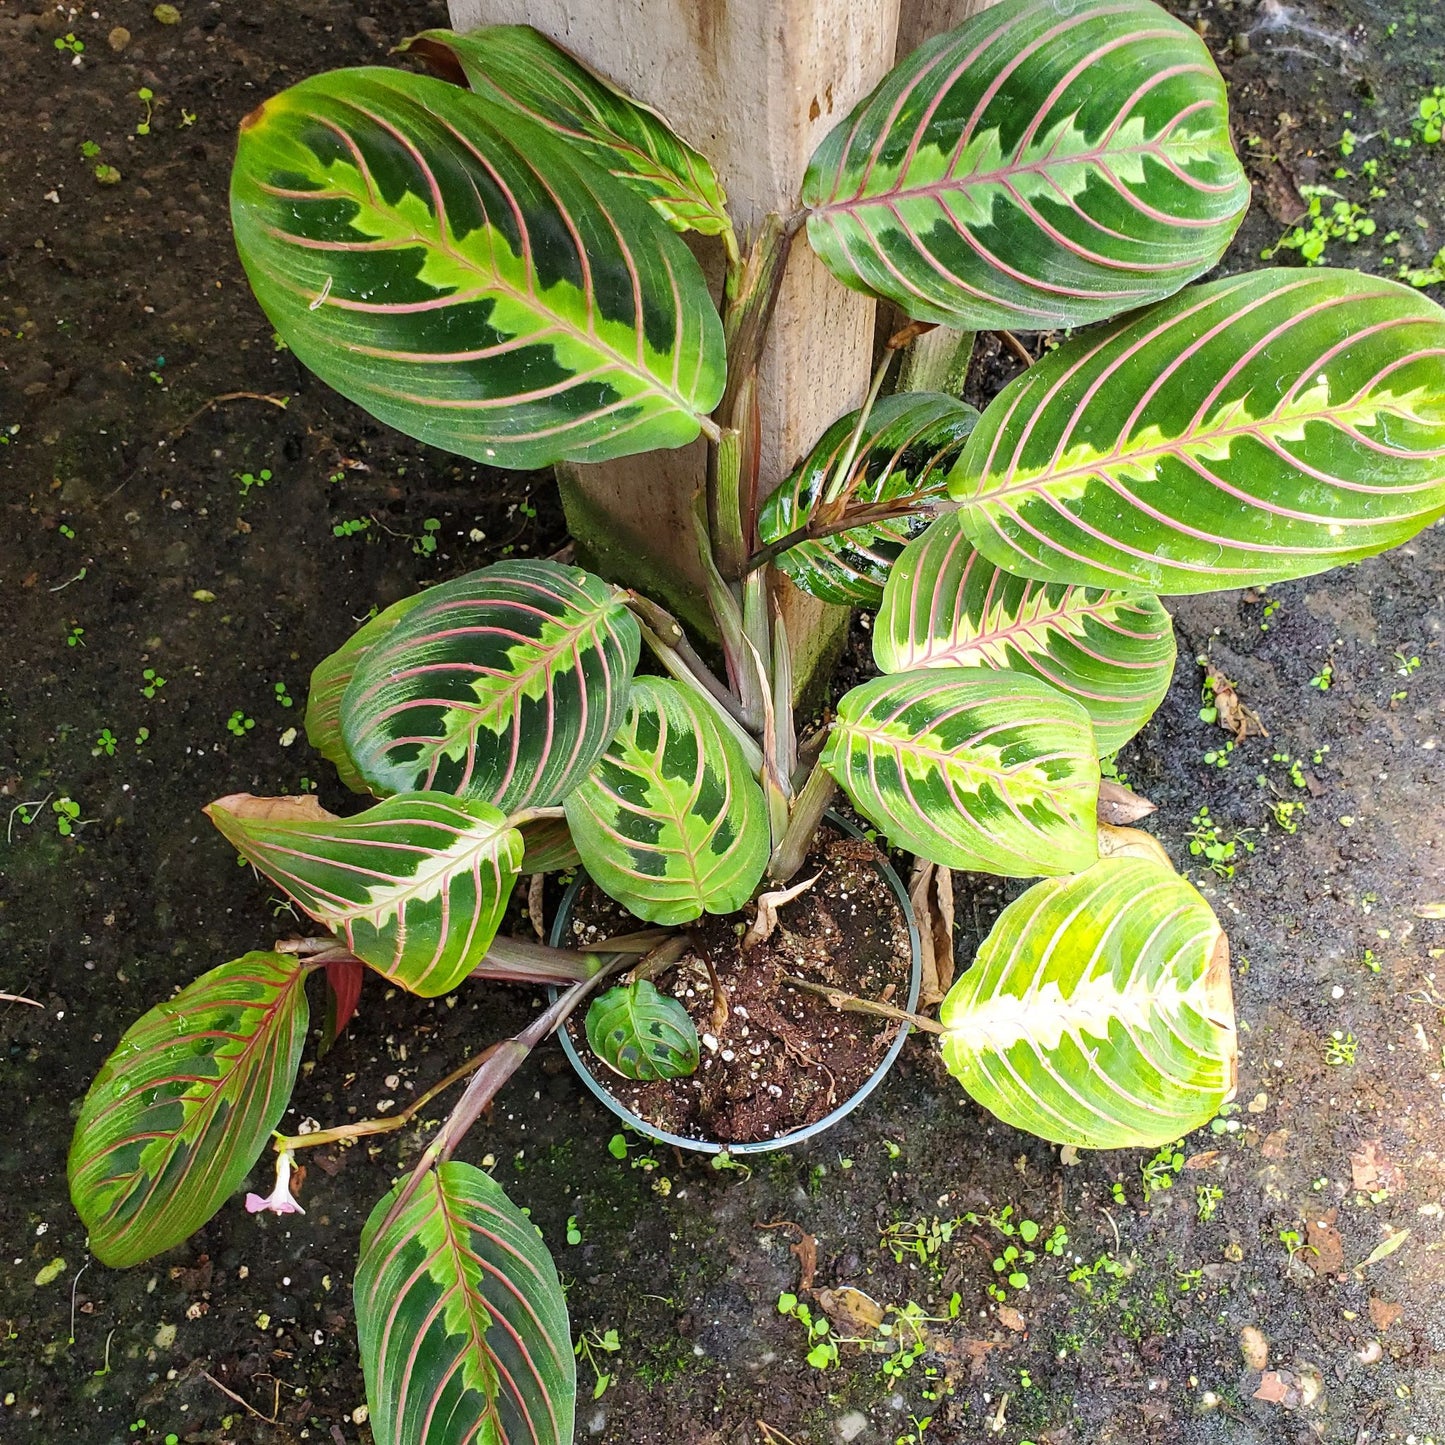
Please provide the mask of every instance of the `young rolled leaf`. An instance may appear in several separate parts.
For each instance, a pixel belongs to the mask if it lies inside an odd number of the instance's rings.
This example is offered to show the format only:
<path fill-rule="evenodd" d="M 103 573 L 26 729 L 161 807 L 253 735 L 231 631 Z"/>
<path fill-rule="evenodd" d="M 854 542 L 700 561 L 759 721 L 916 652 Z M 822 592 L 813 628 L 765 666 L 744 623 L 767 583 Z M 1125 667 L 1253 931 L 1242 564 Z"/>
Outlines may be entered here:
<path fill-rule="evenodd" d="M 608 458 L 689 443 L 721 396 L 725 369 L 721 324 L 696 261 L 647 203 L 572 147 L 513 110 L 427 76 L 363 67 L 312 77 L 266 101 L 243 121 L 231 184 L 232 221 L 241 258 L 260 305 L 293 352 L 327 383 L 403 433 L 480 461 L 518 469 Z"/>
<path fill-rule="evenodd" d="M 1250 189 L 1230 143 L 1224 83 L 1198 35 L 1149 0 L 1004 0 L 913 52 L 824 140 L 809 165 L 803 193 L 811 247 L 844 285 L 889 299 L 915 318 L 968 329 L 1061 327 L 1100 320 L 1171 294 L 1216 262 L 1245 212 Z"/>
<path fill-rule="evenodd" d="M 360 657 L 375 643 L 390 634 L 399 621 L 423 599 L 426 593 L 418 593 L 398 601 L 365 623 L 338 649 L 322 661 L 312 672 L 306 705 L 304 722 L 307 740 L 316 751 L 333 763 L 342 782 L 355 793 L 368 792 L 365 781 L 356 770 L 345 747 L 340 730 L 341 701 Z"/>
<path fill-rule="evenodd" d="M 855 505 L 892 502 L 913 495 L 922 486 L 942 485 L 979 417 L 975 408 L 942 394 L 902 393 L 876 402 L 861 436 L 856 464 L 865 474 L 855 494 Z M 823 538 L 801 541 L 776 557 L 776 564 L 801 589 L 822 600 L 848 606 L 877 607 L 888 572 L 910 538 L 918 536 L 933 521 L 932 511 L 884 519 Z M 856 410 L 835 422 L 793 474 L 766 500 L 759 517 L 759 540 L 766 545 L 788 535 L 812 519 L 857 425 Z"/>
<path fill-rule="evenodd" d="M 68 1166 L 71 1198 L 88 1231 L 90 1249 L 103 1263 L 118 1268 L 137 1264 L 182 1242 L 213 1216 L 253 1167 L 291 1097 L 308 1023 L 304 968 L 294 956 L 254 951 L 206 973 L 174 997 L 148 1011 L 127 1030 L 86 1094 L 71 1144 Z"/>
<path fill-rule="evenodd" d="M 519 871 L 524 875 L 563 871 L 578 867 L 581 862 L 565 819 L 555 818 L 543 818 L 526 821 L 519 828 L 524 844 L 524 854 Z"/>
<path fill-rule="evenodd" d="M 398 1194 L 395 1190 L 377 1205 L 364 1230 L 354 1289 L 357 1326 L 375 1445 L 572 1445 L 577 1381 L 565 1300 L 557 1273 L 535 1226 L 488 1175 L 468 1164 L 452 1160 L 427 1173 L 396 1220 L 382 1230 Z"/>
<path fill-rule="evenodd" d="M 1410 288 L 1350 270 L 1260 270 L 1193 288 L 1102 333 L 1075 337 L 1010 383 L 990 405 L 949 480 L 966 535 L 985 556 L 1010 572 L 1050 581 L 1168 593 L 1190 593 L 1273 583 L 1360 559 L 1406 540 L 1445 512 L 1445 310 Z"/>
<path fill-rule="evenodd" d="M 1039 882 L 1004 910 L 969 970 L 956 982 L 940 1009 L 943 1058 L 949 1070 L 973 1097 L 1005 1122 L 1054 1142 L 1088 1148 L 1149 1147 L 1165 1144 L 1208 1121 L 1235 1092 L 1236 1043 L 1227 939 L 1206 902 L 1168 867 L 1136 858 L 1111 856 L 1076 877 Z"/>
<path fill-rule="evenodd" d="M 1012 670 L 1033 675 L 1079 701 L 1090 715 L 1099 755 L 1109 756 L 1137 733 L 1161 702 L 1171 679 L 1176 651 L 1171 619 L 1156 597 L 1032 581 L 1008 575 L 975 550 L 964 536 L 957 514 L 944 516 L 905 550 L 890 573 L 873 632 L 873 656 L 883 673 L 898 673 L 920 668 L 963 667 Z"/>
<path fill-rule="evenodd" d="M 341 738 L 359 773 L 376 793 L 440 790 L 491 802 L 508 813 L 556 803 L 591 767 L 625 715 L 629 683 L 640 651 L 640 632 L 620 590 L 579 569 L 537 559 L 497 564 L 433 588 L 395 628 L 360 657 L 341 705 Z"/>
<path fill-rule="evenodd" d="M 1089 717 L 1081 705 L 1035 677 L 1010 671 L 982 673 L 972 668 L 941 668 L 869 680 L 844 695 L 820 762 L 848 794 L 854 805 L 896 845 L 948 867 L 1011 876 L 1068 874 L 1087 867 L 1096 859 L 1096 808 L 1100 774 Z"/>
<path fill-rule="evenodd" d="M 522 862 L 523 841 L 504 815 L 489 803 L 420 791 L 392 797 L 351 818 L 341 819 L 322 810 L 312 797 L 269 799 L 233 794 L 206 807 L 205 812 L 234 847 L 312 917 L 340 936 L 350 951 L 398 985 L 424 997 L 440 996 L 458 986 L 478 965 L 495 936 Z"/>
<path fill-rule="evenodd" d="M 704 913 L 728 914 L 744 905 L 759 882 L 770 858 L 770 835 L 766 802 L 736 740 L 690 690 L 668 679 L 640 678 L 635 681 L 625 721 L 590 774 L 563 802 L 575 845 L 593 881 L 641 919 L 666 926 L 687 922 Z"/>
<path fill-rule="evenodd" d="M 699 1065 L 700 1040 L 690 1016 L 678 1000 L 661 994 L 651 982 L 641 978 L 628 985 L 613 987 L 591 1001 L 586 1017 L 585 1028 L 590 1049 L 615 1072 L 630 1080 L 672 1079 L 693 1074 Z"/>
<path fill-rule="evenodd" d="M 716 235 L 731 230 L 725 195 L 710 162 L 675 134 L 658 112 L 633 100 L 532 27 L 496 25 L 464 34 L 441 29 L 425 31 L 403 42 L 397 50 L 420 59 L 444 79 L 466 84 L 474 93 L 525 116 L 604 169 L 648 202 L 673 230 Z"/>

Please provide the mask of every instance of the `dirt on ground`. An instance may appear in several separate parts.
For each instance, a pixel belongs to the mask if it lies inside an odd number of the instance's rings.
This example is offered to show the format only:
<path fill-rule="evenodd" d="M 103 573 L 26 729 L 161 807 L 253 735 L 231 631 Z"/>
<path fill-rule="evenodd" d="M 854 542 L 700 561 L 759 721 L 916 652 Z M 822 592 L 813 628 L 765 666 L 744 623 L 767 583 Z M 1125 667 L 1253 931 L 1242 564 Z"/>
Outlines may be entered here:
<path fill-rule="evenodd" d="M 1182 661 L 1165 705 L 1116 766 L 1159 810 L 1147 824 L 1208 895 L 1232 935 L 1242 1048 L 1238 1105 L 1174 1149 L 1070 1157 L 992 1121 L 963 1096 L 919 1037 L 868 1104 L 814 1144 L 731 1168 L 624 1139 L 551 1045 L 529 1063 L 466 1145 L 539 1225 L 565 1277 L 580 1356 L 579 1438 L 609 1445 L 907 1445 L 1445 1441 L 1445 925 L 1416 911 L 1444 900 L 1445 532 L 1438 526 L 1385 557 L 1295 584 L 1173 603 Z M 0 1440 L 7 1445 L 370 1442 L 349 1292 L 361 1222 L 422 1142 L 411 1130 L 312 1163 L 301 1217 L 251 1217 L 235 1199 L 184 1247 L 127 1272 L 93 1264 L 65 1187 L 65 1151 L 80 1097 L 128 1022 L 200 972 L 294 930 L 297 921 L 198 813 L 218 795 L 309 792 L 341 810 L 349 799 L 298 732 L 309 670 L 376 606 L 503 556 L 547 554 L 567 540 L 548 477 L 488 472 L 392 435 L 311 378 L 277 342 L 246 288 L 229 239 L 225 184 L 237 121 L 273 90 L 331 65 L 384 62 L 389 44 L 446 17 L 443 4 L 104 0 L 91 10 L 0 0 L 7 83 L 0 148 L 0 989 L 35 1002 L 0 1003 L 0 1080 L 13 1122 L 0 1141 Z M 1225 266 L 1253 265 L 1329 187 L 1285 265 L 1322 243 L 1325 261 L 1425 279 L 1445 240 L 1443 151 L 1411 123 L 1445 71 L 1443 6 L 1263 2 L 1175 7 L 1208 38 L 1232 87 L 1237 141 L 1255 182 L 1255 205 Z M 349 1033 L 299 1083 L 289 1121 L 339 1122 L 426 1088 L 469 1052 L 520 1027 L 540 1001 L 527 990 L 478 988 L 427 1003 L 370 982 Z M 1241 740 L 1202 718 L 1203 657 L 1268 731 Z M 962 967 L 1006 894 L 958 879 Z M 846 1342 L 822 1353 L 803 1309 Z"/>

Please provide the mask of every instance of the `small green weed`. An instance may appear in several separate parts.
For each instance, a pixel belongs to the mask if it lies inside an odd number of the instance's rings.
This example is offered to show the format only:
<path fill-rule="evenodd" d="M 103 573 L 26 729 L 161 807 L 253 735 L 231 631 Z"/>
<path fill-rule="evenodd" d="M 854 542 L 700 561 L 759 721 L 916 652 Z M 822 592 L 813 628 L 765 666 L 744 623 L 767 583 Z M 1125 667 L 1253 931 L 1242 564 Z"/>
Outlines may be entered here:
<path fill-rule="evenodd" d="M 66 795 L 52 802 L 51 807 L 56 816 L 56 825 L 59 835 L 68 837 L 73 835 L 82 825 L 80 821 L 81 806 Z"/>
<path fill-rule="evenodd" d="M 1301 197 L 1307 201 L 1308 209 L 1304 222 L 1287 233 L 1274 246 L 1261 251 L 1261 258 L 1268 261 L 1284 249 L 1298 252 L 1308 267 L 1321 264 L 1327 244 L 1334 240 L 1343 240 L 1350 245 L 1375 232 L 1376 224 L 1359 203 L 1347 200 L 1330 187 L 1321 185 L 1301 185 L 1299 189 Z"/>
<path fill-rule="evenodd" d="M 1223 828 L 1214 821 L 1206 804 L 1192 817 L 1193 828 L 1186 835 L 1191 855 L 1204 858 L 1213 872 L 1227 881 L 1235 875 L 1240 846 L 1248 853 L 1255 852 L 1255 844 L 1247 839 L 1244 832 L 1236 832 L 1232 837 L 1226 838 Z"/>
<path fill-rule="evenodd" d="M 143 696 L 149 700 L 153 700 L 166 685 L 167 679 L 154 668 L 147 668 L 143 670 L 140 690 Z"/>
<path fill-rule="evenodd" d="M 1326 1063 L 1332 1066 L 1341 1067 L 1353 1066 L 1356 1061 L 1357 1041 L 1352 1033 L 1339 1030 L 1334 1030 L 1324 1048 L 1324 1055 Z"/>
<path fill-rule="evenodd" d="M 153 114 L 152 102 L 154 98 L 153 91 L 148 87 L 142 86 L 136 93 L 138 98 L 144 105 L 144 117 L 135 125 L 135 135 L 144 137 L 150 133 Z"/>
<path fill-rule="evenodd" d="M 338 538 L 345 538 L 363 533 L 370 529 L 372 522 L 370 518 L 364 517 L 351 518 L 333 525 L 332 529 L 333 535 Z"/>
<path fill-rule="evenodd" d="M 230 716 L 226 725 L 229 732 L 238 737 L 244 737 L 246 733 L 255 727 L 254 719 L 246 715 L 243 710 L 237 709 Z"/>
<path fill-rule="evenodd" d="M 1437 85 L 1419 100 L 1413 126 L 1416 135 L 1424 144 L 1437 144 L 1445 133 L 1445 86 Z"/>
<path fill-rule="evenodd" d="M 118 741 L 109 728 L 103 728 L 91 750 L 92 756 L 101 756 L 114 757 Z"/>
<path fill-rule="evenodd" d="M 85 44 L 77 38 L 73 32 L 67 32 L 64 37 L 56 37 L 53 41 L 54 48 L 61 52 L 70 54 L 77 60 L 85 51 Z"/>
<path fill-rule="evenodd" d="M 289 709 L 294 706 L 294 701 L 289 694 L 286 684 L 282 681 L 273 684 L 273 691 L 276 703 L 284 708 Z"/>
<path fill-rule="evenodd" d="M 1309 686 L 1317 689 L 1322 692 L 1327 692 L 1332 685 L 1333 677 L 1333 667 L 1332 662 L 1327 662 L 1309 679 Z"/>
<path fill-rule="evenodd" d="M 242 500 L 246 499 L 253 489 L 263 488 L 272 478 L 272 471 L 264 468 L 255 473 L 249 471 L 235 474 L 240 486 L 240 492 Z"/>
<path fill-rule="evenodd" d="M 1207 1223 L 1213 1218 L 1223 1198 L 1223 1189 L 1214 1185 L 1205 1184 L 1196 1186 L 1196 1212 L 1199 1223 Z"/>
<path fill-rule="evenodd" d="M 1143 1185 L 1145 1203 L 1147 1204 L 1154 1194 L 1170 1189 L 1184 1164 L 1183 1139 L 1162 1148 L 1150 1159 L 1141 1165 L 1141 1177 Z"/>
<path fill-rule="evenodd" d="M 74 624 L 66 638 L 66 646 L 73 648 L 79 646 L 84 648 L 85 644 L 83 640 L 85 631 L 84 627 Z"/>
<path fill-rule="evenodd" d="M 608 1328 L 604 1331 L 592 1330 L 581 1333 L 574 1347 L 574 1355 L 591 1369 L 594 1375 L 593 1400 L 599 1400 L 614 1381 L 613 1367 L 604 1371 L 597 1358 L 598 1352 L 605 1356 L 620 1352 L 621 1346 L 617 1329 Z"/>

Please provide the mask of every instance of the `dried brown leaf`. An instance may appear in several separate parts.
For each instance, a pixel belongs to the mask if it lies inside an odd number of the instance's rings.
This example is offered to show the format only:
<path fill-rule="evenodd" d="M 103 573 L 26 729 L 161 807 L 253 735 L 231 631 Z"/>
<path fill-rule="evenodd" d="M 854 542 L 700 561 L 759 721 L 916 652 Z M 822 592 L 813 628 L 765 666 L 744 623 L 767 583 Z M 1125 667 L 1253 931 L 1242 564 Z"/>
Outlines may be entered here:
<path fill-rule="evenodd" d="M 954 905 L 951 870 L 917 857 L 910 879 L 909 894 L 916 918 L 921 946 L 922 972 L 919 1007 L 927 1007 L 939 1003 L 946 996 L 954 977 Z"/>
<path fill-rule="evenodd" d="M 1099 822 L 1117 827 L 1127 826 L 1147 816 L 1157 810 L 1157 805 L 1121 784 L 1111 780 L 1106 779 L 1101 782 L 1098 796 L 1097 815 Z"/>
<path fill-rule="evenodd" d="M 1212 1149 L 1190 1155 L 1185 1161 L 1183 1168 L 1187 1171 L 1195 1171 L 1207 1169 L 1220 1157 L 1220 1150 Z"/>
<path fill-rule="evenodd" d="M 1244 1326 L 1240 1334 L 1240 1347 L 1243 1358 L 1247 1367 L 1253 1370 L 1263 1372 L 1268 1363 L 1269 1353 L 1267 1339 L 1261 1330 L 1254 1326 Z"/>
<path fill-rule="evenodd" d="M 1387 1302 L 1372 1296 L 1369 1301 L 1369 1313 L 1372 1323 L 1382 1331 L 1387 1331 L 1399 1318 L 1402 1313 L 1402 1306 L 1397 1303 Z"/>
<path fill-rule="evenodd" d="M 1350 1157 L 1352 1184 L 1355 1189 L 1367 1192 L 1375 1192 L 1383 1190 L 1397 1190 L 1404 1185 L 1403 1172 L 1385 1156 L 1378 1141 L 1367 1141 Z"/>
<path fill-rule="evenodd" d="M 1320 1218 L 1306 1220 L 1306 1242 L 1309 1248 L 1304 1255 L 1307 1264 L 1318 1277 L 1340 1271 L 1344 1265 L 1343 1239 L 1335 1226 L 1338 1210 L 1332 1209 Z"/>
<path fill-rule="evenodd" d="M 1209 663 L 1205 661 L 1204 666 L 1206 682 L 1213 692 L 1219 728 L 1232 734 L 1237 743 L 1250 736 L 1270 737 L 1268 731 L 1257 713 L 1242 703 L 1235 688 L 1223 674 L 1215 671 Z"/>
<path fill-rule="evenodd" d="M 1290 1137 L 1290 1130 L 1282 1128 L 1271 1132 L 1265 1138 L 1261 1146 L 1261 1153 L 1265 1158 L 1273 1160 L 1284 1160 L 1287 1155 L 1287 1144 Z"/>
<path fill-rule="evenodd" d="M 1098 852 L 1101 857 L 1130 857 L 1158 863 L 1173 872 L 1174 862 L 1157 838 L 1143 830 L 1100 823 L 1097 829 Z"/>
<path fill-rule="evenodd" d="M 998 1318 L 1004 1326 L 1017 1333 L 1025 1333 L 1027 1329 L 1027 1321 L 1020 1311 L 1010 1305 L 1000 1305 L 997 1312 Z"/>
<path fill-rule="evenodd" d="M 758 896 L 756 917 L 742 940 L 741 949 L 745 954 L 770 938 L 778 925 L 778 909 L 803 894 L 817 882 L 821 874 L 815 875 L 787 888 L 764 893 Z"/>
<path fill-rule="evenodd" d="M 816 1291 L 816 1299 L 832 1323 L 856 1334 L 872 1334 L 885 1318 L 884 1308 L 862 1291 L 850 1286 L 841 1286 L 835 1290 L 821 1288 Z"/>
<path fill-rule="evenodd" d="M 1255 1399 L 1280 1405 L 1287 1409 L 1297 1409 L 1302 1402 L 1303 1397 L 1298 1376 L 1290 1371 L 1270 1371 L 1265 1373 L 1254 1395 Z"/>

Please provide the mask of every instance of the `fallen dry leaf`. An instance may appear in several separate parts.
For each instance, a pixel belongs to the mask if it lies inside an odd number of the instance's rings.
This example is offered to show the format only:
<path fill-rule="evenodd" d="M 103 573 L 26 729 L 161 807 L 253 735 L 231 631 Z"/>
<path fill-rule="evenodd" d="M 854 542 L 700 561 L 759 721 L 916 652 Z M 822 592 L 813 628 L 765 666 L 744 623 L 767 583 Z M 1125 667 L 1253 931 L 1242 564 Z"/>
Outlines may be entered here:
<path fill-rule="evenodd" d="M 1223 674 L 1218 672 L 1206 661 L 1204 665 L 1206 683 L 1213 692 L 1217 726 L 1233 735 L 1237 743 L 1250 736 L 1269 737 L 1269 733 L 1256 712 L 1243 704 L 1235 688 Z"/>
<path fill-rule="evenodd" d="M 786 1229 L 796 1231 L 799 1237 L 797 1242 L 789 1245 L 789 1249 L 800 1261 L 800 1278 L 796 1293 L 801 1294 L 812 1292 L 817 1264 L 817 1238 L 805 1231 L 802 1226 L 791 1220 L 781 1219 L 766 1223 L 755 1222 L 754 1227 L 761 1230 Z"/>
<path fill-rule="evenodd" d="M 857 1334 L 872 1334 L 884 1320 L 884 1309 L 866 1293 L 850 1286 L 841 1286 L 835 1290 L 820 1288 L 814 1293 L 819 1304 L 834 1326 L 841 1326 Z"/>
<path fill-rule="evenodd" d="M 741 942 L 741 951 L 745 954 L 771 937 L 778 924 L 777 909 L 800 896 L 815 884 L 821 875 L 815 875 L 787 888 L 764 893 L 758 896 L 756 917 Z"/>
<path fill-rule="evenodd" d="M 1174 866 L 1172 859 L 1157 838 L 1143 830 L 1100 823 L 1097 828 L 1098 853 L 1102 857 L 1123 857 L 1136 858 L 1158 863 L 1173 872 Z"/>
<path fill-rule="evenodd" d="M 1391 1234 L 1354 1268 L 1358 1271 L 1380 1262 L 1398 1250 L 1404 1243 L 1411 1233 L 1410 1229 L 1403 1229 Z"/>
<path fill-rule="evenodd" d="M 922 970 L 919 1005 L 925 1007 L 939 1003 L 946 996 L 954 977 L 954 905 L 951 870 L 917 857 L 910 879 L 909 894 L 917 922 L 921 948 Z"/>
<path fill-rule="evenodd" d="M 1278 1129 L 1267 1135 L 1261 1146 L 1261 1153 L 1266 1158 L 1274 1160 L 1283 1160 L 1287 1154 L 1287 1143 L 1291 1132 L 1287 1129 Z"/>
<path fill-rule="evenodd" d="M 1220 1157 L 1220 1150 L 1211 1149 L 1194 1154 L 1185 1159 L 1183 1167 L 1185 1171 L 1195 1171 L 1207 1169 Z"/>
<path fill-rule="evenodd" d="M 1382 1331 L 1387 1331 L 1399 1318 L 1402 1313 L 1402 1306 L 1397 1303 L 1387 1302 L 1372 1296 L 1369 1301 L 1369 1313 L 1372 1323 Z"/>
<path fill-rule="evenodd" d="M 1268 1342 L 1262 1331 L 1254 1326 L 1244 1326 L 1240 1333 L 1240 1343 L 1241 1353 L 1248 1368 L 1262 1372 L 1268 1364 Z"/>
<path fill-rule="evenodd" d="M 1305 1252 L 1306 1263 L 1317 1276 L 1322 1276 L 1340 1271 L 1344 1265 L 1343 1238 L 1335 1227 L 1338 1211 L 1332 1208 L 1320 1218 L 1306 1220 L 1306 1242 L 1312 1252 Z"/>
<path fill-rule="evenodd" d="M 1117 827 L 1130 825 L 1157 810 L 1157 805 L 1121 784 L 1105 778 L 1100 784 L 1097 807 L 1097 819 L 1101 823 Z"/>
<path fill-rule="evenodd" d="M 1303 1398 L 1298 1376 L 1289 1371 L 1271 1371 L 1265 1373 L 1258 1388 L 1254 1393 L 1254 1398 L 1270 1403 L 1275 1403 L 1292 1410 L 1298 1408 Z"/>
<path fill-rule="evenodd" d="M 1385 1190 L 1398 1190 L 1404 1183 L 1402 1171 L 1385 1156 L 1378 1141 L 1366 1141 L 1350 1156 L 1352 1183 L 1355 1189 L 1370 1192 Z"/>
<path fill-rule="evenodd" d="M 1025 1333 L 1027 1329 L 1027 1322 L 1021 1312 L 1009 1305 L 1000 1305 L 997 1312 L 998 1319 L 1009 1329 L 1017 1333 Z"/>

